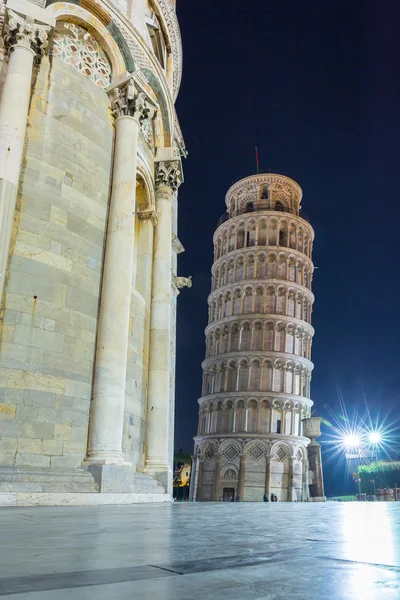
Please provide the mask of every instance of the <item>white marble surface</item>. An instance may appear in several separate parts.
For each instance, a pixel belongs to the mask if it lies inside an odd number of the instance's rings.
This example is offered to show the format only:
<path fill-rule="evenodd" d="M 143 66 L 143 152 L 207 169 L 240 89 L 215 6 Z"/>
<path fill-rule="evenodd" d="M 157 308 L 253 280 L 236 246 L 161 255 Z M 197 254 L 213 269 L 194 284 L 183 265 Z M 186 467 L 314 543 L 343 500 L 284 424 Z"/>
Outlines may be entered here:
<path fill-rule="evenodd" d="M 5 508 L 0 510 L 1 551 L 0 578 L 0 595 L 18 600 L 98 599 L 145 599 L 168 600 L 178 598 L 194 600 L 224 599 L 237 600 L 331 600 L 397 600 L 400 596 L 400 503 L 350 504 L 279 504 L 217 504 L 191 504 L 58 508 Z"/>

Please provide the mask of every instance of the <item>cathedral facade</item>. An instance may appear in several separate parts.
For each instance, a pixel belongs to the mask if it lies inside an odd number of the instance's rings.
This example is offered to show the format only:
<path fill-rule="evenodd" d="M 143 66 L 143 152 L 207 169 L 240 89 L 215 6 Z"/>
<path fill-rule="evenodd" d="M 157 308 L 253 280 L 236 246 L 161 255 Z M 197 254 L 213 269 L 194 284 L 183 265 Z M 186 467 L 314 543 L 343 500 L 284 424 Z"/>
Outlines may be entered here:
<path fill-rule="evenodd" d="M 8 0 L 2 7 L 0 138 L 0 504 L 45 504 L 152 501 L 171 500 L 172 487 L 176 302 L 180 287 L 191 286 L 190 280 L 176 275 L 177 254 L 184 250 L 177 236 L 178 188 L 182 181 L 181 157 L 187 155 L 174 106 L 182 73 L 182 47 L 174 0 L 76 0 L 67 3 L 54 0 Z"/>
<path fill-rule="evenodd" d="M 199 405 L 199 422 L 195 445 L 191 485 L 191 499 L 199 501 L 261 501 L 276 496 L 279 501 L 305 501 L 311 498 L 324 499 L 319 445 L 314 441 L 319 435 L 319 420 L 311 418 L 310 384 L 313 367 L 311 360 L 311 347 L 314 331 L 310 321 L 314 299 L 311 287 L 313 270 L 312 255 L 314 231 L 301 209 L 302 191 L 297 183 L 285 176 L 272 174 L 260 174 L 245 178 L 232 186 L 226 194 L 227 211 L 220 220 L 214 235 L 214 263 L 212 267 L 212 288 L 209 297 L 209 321 L 206 331 L 206 357 L 203 363 L 203 387 Z M 308 447 L 315 448 L 312 456 L 308 456 Z"/>

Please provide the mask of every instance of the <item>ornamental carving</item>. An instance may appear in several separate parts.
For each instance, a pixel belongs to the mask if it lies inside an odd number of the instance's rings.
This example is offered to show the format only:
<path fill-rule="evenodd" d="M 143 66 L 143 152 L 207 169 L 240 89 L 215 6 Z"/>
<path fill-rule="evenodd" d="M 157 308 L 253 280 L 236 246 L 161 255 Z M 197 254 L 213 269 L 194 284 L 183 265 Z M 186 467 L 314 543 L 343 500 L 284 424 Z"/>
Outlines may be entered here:
<path fill-rule="evenodd" d="M 179 254 L 184 252 L 184 248 L 182 244 L 178 238 L 175 233 L 172 233 L 172 246 L 176 253 Z"/>
<path fill-rule="evenodd" d="M 93 81 L 97 85 L 102 88 L 106 88 L 110 84 L 111 78 L 111 64 L 105 52 L 95 38 L 84 28 L 69 22 L 58 22 L 54 32 L 51 53 L 59 58 Z"/>
<path fill-rule="evenodd" d="M 134 79 L 130 78 L 127 82 L 120 87 L 115 87 L 110 91 L 111 107 L 113 114 L 116 118 L 124 116 L 130 116 L 135 118 L 139 123 L 146 139 L 148 137 L 149 123 L 155 116 L 156 112 L 156 108 L 154 104 L 150 102 L 146 93 L 140 90 L 135 83 Z"/>
<path fill-rule="evenodd" d="M 156 164 L 156 170 L 155 179 L 156 187 L 166 186 L 175 191 L 177 190 L 179 186 L 182 182 L 182 177 L 180 161 L 173 161 L 165 162 L 163 161 Z"/>
<path fill-rule="evenodd" d="M 158 222 L 158 217 L 155 210 L 148 209 L 150 210 L 146 210 L 138 212 L 138 216 L 139 220 L 149 220 L 152 222 L 153 226 L 156 226 Z"/>
<path fill-rule="evenodd" d="M 48 36 L 51 26 L 41 25 L 35 23 L 34 19 L 30 17 L 23 17 L 15 13 L 11 10 L 7 11 L 7 20 L 4 26 L 3 32 L 5 45 L 8 50 L 12 50 L 16 46 L 23 46 L 34 51 L 39 58 L 44 55 L 48 44 Z"/>
<path fill-rule="evenodd" d="M 185 287 L 191 288 L 192 286 L 192 276 L 191 276 L 187 278 L 183 277 L 176 277 L 174 278 L 174 282 L 175 286 L 179 289 L 183 289 Z"/>

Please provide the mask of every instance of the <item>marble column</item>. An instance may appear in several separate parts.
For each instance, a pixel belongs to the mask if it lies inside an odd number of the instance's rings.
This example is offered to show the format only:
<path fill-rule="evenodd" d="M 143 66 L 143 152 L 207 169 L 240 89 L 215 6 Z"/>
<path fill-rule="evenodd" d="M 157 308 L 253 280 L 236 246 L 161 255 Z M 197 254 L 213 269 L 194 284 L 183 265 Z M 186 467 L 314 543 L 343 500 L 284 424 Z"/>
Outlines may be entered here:
<path fill-rule="evenodd" d="M 198 457 L 197 468 L 197 484 L 196 493 L 195 495 L 196 501 L 201 501 L 202 499 L 203 474 L 204 472 L 204 455 Z"/>
<path fill-rule="evenodd" d="M 149 116 L 154 108 L 147 103 L 145 93 L 138 90 L 133 79 L 130 78 L 121 85 L 110 89 L 111 107 L 116 118 L 113 174 L 106 242 L 99 314 L 92 400 L 90 410 L 88 449 L 85 465 L 103 466 L 132 466 L 125 462 L 122 447 L 130 309 L 134 252 L 134 239 L 136 207 L 136 182 L 138 137 L 141 121 Z M 101 491 L 131 491 L 133 474 L 116 469 L 100 468 L 91 472 L 98 477 Z"/>
<path fill-rule="evenodd" d="M 319 444 L 315 440 L 322 435 L 320 429 L 322 419 L 319 417 L 310 417 L 308 418 L 302 419 L 304 436 L 310 438 L 311 442 L 307 447 L 307 452 L 310 475 L 312 479 L 309 483 L 309 501 L 320 502 L 325 501 L 323 477 L 322 465 L 321 448 Z"/>
<path fill-rule="evenodd" d="M 155 230 L 153 260 L 152 291 L 150 338 L 149 375 L 146 451 L 145 471 L 158 479 L 167 491 L 170 487 L 170 480 L 172 476 L 172 468 L 168 454 L 168 445 L 170 429 L 170 379 L 172 371 L 171 348 L 172 272 L 172 196 L 177 190 L 181 182 L 181 173 L 180 160 L 156 162 L 156 210 L 159 224 Z"/>
<path fill-rule="evenodd" d="M 268 501 L 270 501 L 271 489 L 271 457 L 267 455 L 266 463 L 265 484 L 265 495 L 268 499 Z"/>
<path fill-rule="evenodd" d="M 222 454 L 218 453 L 216 459 L 216 470 L 215 474 L 214 493 L 214 501 L 218 502 L 220 494 L 219 492 L 220 478 L 221 464 L 222 458 Z"/>
<path fill-rule="evenodd" d="M 287 501 L 289 502 L 293 502 L 293 489 L 294 467 L 294 459 L 291 457 L 289 457 L 288 462 L 288 480 L 287 497 Z"/>
<path fill-rule="evenodd" d="M 303 459 L 302 464 L 302 501 L 308 501 L 309 497 L 308 471 L 309 467 L 307 459 Z"/>
<path fill-rule="evenodd" d="M 238 495 L 240 501 L 242 502 L 244 501 L 245 481 L 246 456 L 242 454 L 241 453 L 240 458 L 239 476 L 238 485 L 238 490 L 237 497 Z"/>
<path fill-rule="evenodd" d="M 48 35 L 56 20 L 48 12 L 39 7 L 32 8 L 32 4 L 22 1 L 18 9 L 18 14 L 12 10 L 7 9 L 3 31 L 5 50 L 10 54 L 0 102 L 0 301 L 2 296 L 6 273 L 21 166 L 23 154 L 28 113 L 31 94 L 32 73 L 35 59 L 39 59 L 44 55 L 48 42 Z M 22 16 L 23 9 L 27 14 Z"/>
<path fill-rule="evenodd" d="M 325 501 L 324 488 L 322 469 L 321 446 L 317 443 L 313 441 L 307 448 L 309 468 L 312 473 L 312 481 L 309 485 L 310 495 L 310 501 Z"/>
<path fill-rule="evenodd" d="M 197 458 L 196 456 L 192 456 L 192 460 L 191 475 L 190 480 L 189 497 L 189 501 L 193 501 L 195 490 L 195 486 L 197 474 Z"/>

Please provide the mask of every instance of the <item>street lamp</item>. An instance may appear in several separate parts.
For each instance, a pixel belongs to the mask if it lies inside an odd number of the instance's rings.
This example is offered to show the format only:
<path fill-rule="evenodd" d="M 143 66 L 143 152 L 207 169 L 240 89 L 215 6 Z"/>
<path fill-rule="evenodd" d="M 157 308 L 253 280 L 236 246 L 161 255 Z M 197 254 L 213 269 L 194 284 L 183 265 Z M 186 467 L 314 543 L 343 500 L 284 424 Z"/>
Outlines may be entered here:
<path fill-rule="evenodd" d="M 383 442 L 382 434 L 380 432 L 376 431 L 371 431 L 373 432 L 370 432 L 368 437 L 369 441 L 372 445 L 377 445 Z"/>

